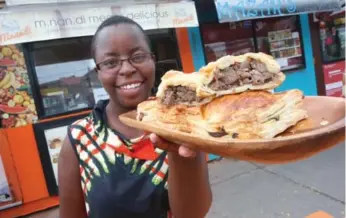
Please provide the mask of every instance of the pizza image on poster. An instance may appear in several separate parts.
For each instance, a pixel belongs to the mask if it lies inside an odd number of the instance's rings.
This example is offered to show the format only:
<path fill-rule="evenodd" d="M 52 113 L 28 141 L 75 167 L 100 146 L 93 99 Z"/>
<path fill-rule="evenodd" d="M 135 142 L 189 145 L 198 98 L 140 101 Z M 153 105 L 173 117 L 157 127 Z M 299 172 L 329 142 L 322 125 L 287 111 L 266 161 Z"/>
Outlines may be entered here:
<path fill-rule="evenodd" d="M 61 126 L 63 127 L 58 127 L 51 129 L 44 130 L 44 134 L 46 139 L 46 142 L 48 146 L 48 150 L 53 171 L 56 182 L 57 185 L 58 183 L 57 177 L 58 169 L 58 159 L 61 149 L 63 141 L 67 133 L 68 126 Z"/>
<path fill-rule="evenodd" d="M 35 122 L 37 119 L 37 114 L 35 104 L 31 94 L 31 90 L 27 70 L 24 59 L 24 55 L 20 45 L 10 45 L 6 46 L 0 46 L 0 127 L 5 128 L 9 128 L 23 126 Z"/>

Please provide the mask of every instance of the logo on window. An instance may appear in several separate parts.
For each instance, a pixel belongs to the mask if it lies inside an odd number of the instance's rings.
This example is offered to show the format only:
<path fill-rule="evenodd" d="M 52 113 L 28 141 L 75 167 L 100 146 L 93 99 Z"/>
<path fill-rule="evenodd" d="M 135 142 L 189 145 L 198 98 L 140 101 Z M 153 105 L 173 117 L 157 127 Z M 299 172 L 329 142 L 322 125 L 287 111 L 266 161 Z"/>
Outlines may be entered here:
<path fill-rule="evenodd" d="M 23 28 L 21 28 L 17 21 L 10 19 L 4 19 L 0 24 L 1 28 L 0 40 L 0 44 L 2 44 L 8 41 L 23 37 L 31 34 L 31 30 L 30 26 L 27 26 Z M 11 42 L 14 43 L 16 42 Z"/>
<path fill-rule="evenodd" d="M 194 21 L 194 16 L 193 14 L 188 12 L 183 8 L 176 8 L 174 12 L 174 14 L 173 21 L 174 25 L 178 25 L 185 24 L 189 22 Z"/>

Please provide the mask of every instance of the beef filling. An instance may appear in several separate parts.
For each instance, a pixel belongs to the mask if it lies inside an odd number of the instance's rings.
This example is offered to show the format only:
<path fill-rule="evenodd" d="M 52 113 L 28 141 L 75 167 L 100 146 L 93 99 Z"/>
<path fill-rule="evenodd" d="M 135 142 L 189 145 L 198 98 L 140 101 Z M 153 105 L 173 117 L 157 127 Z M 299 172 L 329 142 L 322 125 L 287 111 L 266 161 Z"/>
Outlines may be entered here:
<path fill-rule="evenodd" d="M 168 87 L 163 98 L 162 99 L 162 103 L 166 105 L 173 105 L 183 103 L 189 103 L 201 101 L 199 100 L 201 99 L 197 97 L 195 91 L 187 87 L 181 86 L 172 86 Z"/>
<path fill-rule="evenodd" d="M 210 83 L 209 87 L 214 90 L 226 90 L 235 87 L 247 84 L 257 85 L 261 85 L 265 83 L 269 82 L 273 80 L 275 76 L 274 74 L 268 72 L 266 67 L 263 63 L 256 61 L 243 61 L 245 62 L 235 64 L 229 67 L 222 70 L 218 69 L 214 74 L 214 80 Z"/>

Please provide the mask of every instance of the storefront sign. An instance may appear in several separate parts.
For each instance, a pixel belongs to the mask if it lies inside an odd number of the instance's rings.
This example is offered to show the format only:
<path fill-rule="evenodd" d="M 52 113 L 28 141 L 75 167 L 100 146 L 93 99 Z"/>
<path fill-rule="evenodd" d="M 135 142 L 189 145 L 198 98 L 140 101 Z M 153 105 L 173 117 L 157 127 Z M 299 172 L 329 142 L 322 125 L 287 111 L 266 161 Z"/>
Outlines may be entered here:
<path fill-rule="evenodd" d="M 343 95 L 342 90 L 344 85 L 343 83 L 343 79 L 345 72 L 345 61 L 342 61 L 334 63 L 331 64 L 323 65 L 324 78 L 326 91 L 326 95 L 329 96 L 342 97 Z"/>
<path fill-rule="evenodd" d="M 93 1 L 95 2 L 95 0 L 10 0 L 6 0 L 6 5 L 9 6 L 27 5 L 36 4 L 46 4 L 59 3 L 63 3 L 80 2 L 88 2 Z M 98 2 L 102 1 L 100 0 L 96 0 Z"/>
<path fill-rule="evenodd" d="M 27 5 L 40 4 L 49 4 L 60 3 L 58 4 L 66 3 L 70 3 L 83 2 L 84 4 L 90 2 L 103 2 L 103 0 L 6 0 L 6 5 L 9 6 Z M 151 3 L 155 3 L 174 2 L 171 0 L 117 0 L 113 2 L 118 5 L 131 4 L 138 4 Z"/>
<path fill-rule="evenodd" d="M 129 17 L 139 23 L 145 29 L 175 28 L 182 27 L 189 27 L 198 26 L 198 21 L 194 2 L 181 2 L 177 3 L 131 5 L 122 7 L 109 6 L 109 7 L 69 8 L 61 8 L 54 10 L 41 10 L 21 12 L 4 13 L 0 13 L 0 45 L 14 44 L 19 43 L 52 39 L 84 36 L 93 35 L 97 28 L 104 20 L 113 15 L 117 14 Z"/>
<path fill-rule="evenodd" d="M 220 23 L 225 22 L 231 22 L 250 19 L 269 17 L 280 16 L 284 16 L 302 13 L 306 13 L 320 11 L 326 11 L 333 10 L 341 8 L 341 4 L 340 0 L 323 0 L 325 1 L 317 0 L 253 0 L 215 0 L 215 3 Z"/>

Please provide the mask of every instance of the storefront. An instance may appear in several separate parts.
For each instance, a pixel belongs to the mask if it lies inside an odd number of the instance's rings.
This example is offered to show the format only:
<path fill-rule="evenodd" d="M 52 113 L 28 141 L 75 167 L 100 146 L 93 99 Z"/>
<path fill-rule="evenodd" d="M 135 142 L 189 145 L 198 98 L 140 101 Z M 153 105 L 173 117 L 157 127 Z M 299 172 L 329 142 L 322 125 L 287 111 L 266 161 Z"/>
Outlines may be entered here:
<path fill-rule="evenodd" d="M 148 33 L 157 62 L 155 87 L 159 84 L 161 76 L 169 69 L 174 69 L 192 72 L 196 69 L 193 63 L 192 53 L 189 40 L 188 27 L 198 27 L 197 15 L 194 2 L 188 1 L 149 1 L 137 5 L 135 1 L 117 1 L 110 6 L 108 2 L 96 4 L 86 1 L 82 4 L 71 1 L 57 5 L 51 4 L 42 4 L 47 1 L 30 1 L 33 5 L 21 6 L 26 1 L 16 0 L 7 0 L 8 9 L 0 10 L 0 159 L 0 217 L 18 217 L 58 205 L 57 158 L 64 138 L 67 132 L 67 125 L 89 113 L 93 106 L 99 99 L 109 98 L 101 86 L 94 71 L 94 63 L 90 55 L 91 38 L 99 24 L 109 16 L 113 14 L 122 14 L 136 20 Z"/>
<path fill-rule="evenodd" d="M 345 74 L 345 10 L 333 11 L 317 13 L 310 15 L 311 30 L 312 34 L 316 36 L 313 40 L 314 48 L 316 71 L 317 82 L 319 94 L 322 95 L 340 97 L 345 97 L 344 88 L 345 90 L 345 80 L 344 82 Z"/>
<path fill-rule="evenodd" d="M 200 66 L 221 56 L 227 54 L 242 54 L 248 52 L 263 52 L 271 55 L 278 61 L 281 66 L 282 70 L 286 75 L 286 81 L 275 91 L 281 91 L 294 88 L 301 89 L 307 95 L 317 95 L 318 91 L 314 60 L 315 53 L 310 30 L 310 22 L 308 13 L 319 11 L 331 10 L 342 7 L 339 0 L 317 1 L 292 0 L 288 1 L 249 1 L 239 0 L 235 1 L 217 0 L 205 0 L 201 1 L 195 1 L 199 20 L 199 28 L 190 28 L 190 37 L 195 42 L 194 53 L 194 59 Z"/>

